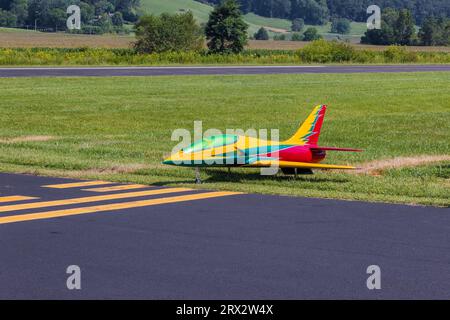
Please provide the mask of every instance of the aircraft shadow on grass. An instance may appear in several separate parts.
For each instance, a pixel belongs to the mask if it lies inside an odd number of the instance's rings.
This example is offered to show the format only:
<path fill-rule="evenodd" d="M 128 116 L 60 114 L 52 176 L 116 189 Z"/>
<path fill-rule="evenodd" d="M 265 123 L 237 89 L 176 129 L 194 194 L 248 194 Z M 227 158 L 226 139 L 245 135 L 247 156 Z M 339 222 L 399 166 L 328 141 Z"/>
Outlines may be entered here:
<path fill-rule="evenodd" d="M 208 176 L 202 181 L 205 183 L 225 182 L 238 183 L 248 181 L 259 181 L 263 183 L 270 181 L 294 181 L 312 183 L 312 184 L 319 183 L 342 183 L 342 184 L 350 182 L 350 179 L 342 177 L 331 177 L 318 178 L 317 176 L 309 175 L 300 175 L 296 176 L 279 174 L 266 176 L 262 175 L 258 172 L 253 172 L 232 170 L 229 172 L 222 169 L 205 169 L 201 171 Z M 156 186 L 164 186 L 168 184 L 190 184 L 194 183 L 194 179 L 185 179 L 187 180 L 167 181 L 161 181 L 150 184 Z"/>
<path fill-rule="evenodd" d="M 319 178 L 310 174 L 293 176 L 291 175 L 285 175 L 280 173 L 276 175 L 262 175 L 258 172 L 251 173 L 247 172 L 241 172 L 233 171 L 229 172 L 221 170 L 206 169 L 205 172 L 209 177 L 204 181 L 211 182 L 231 182 L 254 181 L 259 181 L 263 182 L 268 181 L 295 181 L 313 183 L 322 183 L 327 182 L 340 183 L 344 183 L 349 182 L 349 179 L 332 177 L 326 178 Z"/>

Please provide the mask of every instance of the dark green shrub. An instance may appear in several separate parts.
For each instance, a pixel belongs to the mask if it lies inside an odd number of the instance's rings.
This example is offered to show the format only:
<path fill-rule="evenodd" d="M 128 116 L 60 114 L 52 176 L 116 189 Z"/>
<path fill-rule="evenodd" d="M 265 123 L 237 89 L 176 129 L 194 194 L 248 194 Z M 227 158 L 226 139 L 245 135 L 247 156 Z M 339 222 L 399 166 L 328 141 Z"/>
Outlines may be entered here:
<path fill-rule="evenodd" d="M 291 37 L 291 41 L 302 41 L 304 38 L 302 34 L 298 33 L 293 33 Z"/>
<path fill-rule="evenodd" d="M 286 39 L 286 35 L 284 34 L 275 34 L 273 38 L 274 40 L 279 41 L 285 41 Z"/>
<path fill-rule="evenodd" d="M 202 30 L 199 25 L 195 22 L 192 12 L 188 12 L 179 14 L 168 14 L 164 13 L 160 16 L 148 15 L 141 17 L 135 26 L 136 36 L 137 40 L 134 44 L 135 51 L 142 53 L 164 52 L 173 51 L 182 51 L 199 50 L 203 45 L 203 39 Z"/>
<path fill-rule="evenodd" d="M 313 27 L 309 27 L 304 33 L 303 38 L 304 41 L 313 41 L 318 40 L 322 38 L 323 37 L 319 34 L 317 29 Z"/>
<path fill-rule="evenodd" d="M 254 39 L 257 40 L 269 40 L 269 35 L 267 31 L 264 27 L 261 27 L 254 35 Z"/>
<path fill-rule="evenodd" d="M 301 32 L 303 29 L 305 24 L 304 19 L 300 18 L 297 18 L 292 21 L 291 31 L 292 30 L 294 32 Z"/>
<path fill-rule="evenodd" d="M 331 33 L 346 34 L 350 33 L 351 27 L 350 20 L 343 18 L 339 18 L 337 19 L 333 19 L 332 22 L 331 29 Z"/>

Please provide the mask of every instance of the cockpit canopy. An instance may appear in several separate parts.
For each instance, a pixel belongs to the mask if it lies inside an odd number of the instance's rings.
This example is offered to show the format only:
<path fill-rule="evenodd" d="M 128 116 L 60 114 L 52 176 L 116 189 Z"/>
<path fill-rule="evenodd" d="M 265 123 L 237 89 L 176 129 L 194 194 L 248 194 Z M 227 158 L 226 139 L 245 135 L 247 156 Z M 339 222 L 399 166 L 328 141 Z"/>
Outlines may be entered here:
<path fill-rule="evenodd" d="M 195 142 L 187 148 L 183 149 L 183 153 L 193 153 L 214 148 L 224 147 L 224 146 L 232 144 L 238 142 L 238 136 L 236 135 L 226 134 L 222 135 L 211 136 Z"/>

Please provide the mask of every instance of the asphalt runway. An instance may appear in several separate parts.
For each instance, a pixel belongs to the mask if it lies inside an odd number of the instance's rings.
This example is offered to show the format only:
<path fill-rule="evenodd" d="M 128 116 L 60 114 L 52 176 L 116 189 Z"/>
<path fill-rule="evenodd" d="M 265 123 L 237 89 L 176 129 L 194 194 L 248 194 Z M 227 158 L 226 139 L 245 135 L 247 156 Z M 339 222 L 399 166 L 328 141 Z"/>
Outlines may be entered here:
<path fill-rule="evenodd" d="M 414 72 L 425 72 L 450 71 L 450 65 L 364 65 L 354 66 L 336 65 L 334 66 L 225 66 L 195 67 L 191 66 L 183 67 L 40 67 L 18 68 L 0 68 L 0 78 L 23 77 L 88 77 L 93 76 L 100 77 L 123 76 L 158 76 L 181 75 L 255 75 L 262 74 L 307 74 L 314 73 L 318 74 L 329 73 L 379 73 Z"/>
<path fill-rule="evenodd" d="M 137 185 L 124 185 L 102 181 L 82 181 L 26 175 L 0 174 L 0 299 L 84 299 L 88 298 L 201 299 L 349 299 L 450 298 L 450 208 L 440 208 L 245 194 Z M 366 285 L 368 265 L 378 265 L 381 270 L 381 290 L 369 290 Z M 81 269 L 81 290 L 68 290 L 66 268 L 75 264 Z"/>

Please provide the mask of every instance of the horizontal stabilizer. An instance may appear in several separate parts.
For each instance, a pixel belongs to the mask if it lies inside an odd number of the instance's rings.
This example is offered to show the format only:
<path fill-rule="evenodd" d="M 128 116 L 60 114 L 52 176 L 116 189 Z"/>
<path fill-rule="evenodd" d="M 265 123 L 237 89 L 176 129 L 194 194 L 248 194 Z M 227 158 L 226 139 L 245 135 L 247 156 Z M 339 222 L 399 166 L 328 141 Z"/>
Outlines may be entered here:
<path fill-rule="evenodd" d="M 321 169 L 335 169 L 348 170 L 357 169 L 356 167 L 350 166 L 338 165 L 334 165 L 315 163 L 298 162 L 288 161 L 266 160 L 259 160 L 261 161 L 256 161 L 248 165 L 244 165 L 247 167 L 272 167 L 277 166 L 281 168 L 298 168 Z"/>
<path fill-rule="evenodd" d="M 314 146 L 309 149 L 313 151 L 315 150 L 320 151 L 335 151 L 352 152 L 362 152 L 364 151 L 360 149 L 346 148 L 328 147 Z"/>

